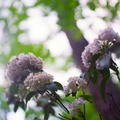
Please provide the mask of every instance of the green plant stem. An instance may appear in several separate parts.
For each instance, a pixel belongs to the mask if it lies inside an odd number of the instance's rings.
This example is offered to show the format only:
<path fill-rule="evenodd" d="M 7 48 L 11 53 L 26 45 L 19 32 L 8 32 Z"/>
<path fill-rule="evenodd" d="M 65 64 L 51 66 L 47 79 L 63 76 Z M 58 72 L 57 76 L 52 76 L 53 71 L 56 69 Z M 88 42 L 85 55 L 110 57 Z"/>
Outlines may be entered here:
<path fill-rule="evenodd" d="M 86 107 L 84 103 L 83 107 L 84 111 L 84 120 L 86 120 L 85 116 L 86 114 Z"/>
<path fill-rule="evenodd" d="M 86 120 L 86 116 L 85 118 L 86 114 L 86 105 L 84 103 L 83 108 L 83 115 L 84 113 L 83 117 L 84 115 L 83 119 Z M 85 95 L 85 92 L 83 92 L 83 95 Z"/>
<path fill-rule="evenodd" d="M 64 116 L 60 114 L 59 113 L 60 116 L 67 120 L 71 120 L 71 119 Z"/>
<path fill-rule="evenodd" d="M 60 107 L 64 109 L 68 114 L 69 112 L 69 111 L 60 100 L 57 96 L 57 94 L 55 92 L 54 94 L 49 92 L 48 89 L 46 92 L 49 97 L 53 99 L 54 99 L 55 102 L 59 105 L 60 105 Z M 49 96 L 49 94 L 50 94 L 50 95 Z"/>
<path fill-rule="evenodd" d="M 66 111 L 68 114 L 69 112 L 69 111 L 59 99 L 60 98 L 56 98 L 56 99 L 59 103 Z"/>

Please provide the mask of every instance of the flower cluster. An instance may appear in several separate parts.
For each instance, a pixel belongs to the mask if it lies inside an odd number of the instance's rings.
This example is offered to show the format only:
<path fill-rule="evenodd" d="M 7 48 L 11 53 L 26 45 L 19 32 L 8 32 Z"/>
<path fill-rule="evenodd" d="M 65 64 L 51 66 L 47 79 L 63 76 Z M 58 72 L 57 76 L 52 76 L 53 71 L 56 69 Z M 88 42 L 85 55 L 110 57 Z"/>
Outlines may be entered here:
<path fill-rule="evenodd" d="M 41 72 L 37 73 L 30 73 L 29 76 L 28 75 L 24 82 L 24 85 L 30 89 L 32 91 L 39 91 L 37 90 L 42 91 L 44 91 L 46 87 L 46 85 L 53 82 L 53 76 L 45 72 Z"/>
<path fill-rule="evenodd" d="M 119 37 L 118 33 L 114 32 L 115 31 L 111 28 L 108 28 L 106 29 L 99 35 L 97 39 L 95 39 L 93 43 L 88 45 L 89 46 L 86 46 L 84 51 L 83 52 L 81 57 L 83 62 L 84 66 L 88 68 L 91 66 L 92 57 L 96 54 L 100 53 L 101 54 L 100 59 L 104 57 L 105 55 L 103 54 L 109 53 L 107 54 L 111 53 L 115 53 L 114 52 L 113 50 L 117 42 L 117 47 L 119 42 L 120 44 L 120 35 Z M 100 67 L 99 64 L 99 58 L 97 62 L 96 61 L 97 67 L 95 68 L 99 69 L 102 69 L 101 65 Z"/>
<path fill-rule="evenodd" d="M 78 110 L 79 112 L 79 106 L 86 103 L 85 99 L 84 101 L 81 97 L 78 98 L 73 101 L 75 102 L 70 103 L 68 107 L 71 109 L 70 114 L 73 118 L 76 112 L 77 113 Z"/>
<path fill-rule="evenodd" d="M 24 55 L 26 54 L 22 53 L 21 54 L 17 56 L 13 56 L 10 60 L 9 64 L 8 62 L 8 67 L 6 73 L 7 76 L 9 80 L 13 81 L 11 82 L 17 82 L 15 83 L 19 82 L 23 82 L 25 78 L 30 74 L 28 73 L 34 72 L 32 73 L 40 71 L 43 69 L 43 62 L 41 58 L 37 58 L 31 53 Z"/>
<path fill-rule="evenodd" d="M 81 56 L 84 66 L 88 68 L 89 66 L 90 68 L 92 56 L 98 53 L 99 53 L 99 51 L 102 47 L 102 46 L 98 41 L 98 39 L 95 39 L 94 42 L 85 47 L 85 49 L 82 53 L 82 56 Z"/>
<path fill-rule="evenodd" d="M 74 77 L 70 77 L 68 80 L 68 85 L 66 86 L 64 86 L 64 92 L 67 94 L 71 93 L 69 92 L 75 93 L 79 90 L 85 91 L 87 86 L 87 82 L 82 78 L 76 76 Z"/>
<path fill-rule="evenodd" d="M 99 40 L 101 40 L 105 41 L 106 40 L 110 42 L 114 42 L 116 40 L 118 42 L 120 42 L 120 35 L 119 37 L 118 33 L 117 33 L 111 28 L 107 28 L 109 29 L 105 29 L 98 37 Z"/>

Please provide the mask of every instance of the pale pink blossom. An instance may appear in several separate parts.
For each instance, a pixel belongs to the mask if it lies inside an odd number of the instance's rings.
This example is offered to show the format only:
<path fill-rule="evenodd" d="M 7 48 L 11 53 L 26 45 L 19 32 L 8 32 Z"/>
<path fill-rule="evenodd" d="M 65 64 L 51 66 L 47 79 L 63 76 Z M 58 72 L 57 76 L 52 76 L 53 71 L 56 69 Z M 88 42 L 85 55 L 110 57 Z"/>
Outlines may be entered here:
<path fill-rule="evenodd" d="M 74 116 L 79 110 L 79 106 L 85 104 L 86 102 L 86 101 L 79 97 L 80 98 L 75 99 L 74 102 L 70 103 L 68 107 L 72 110 L 70 110 L 70 114 L 73 118 Z"/>
<path fill-rule="evenodd" d="M 78 107 L 78 105 L 80 105 L 85 104 L 85 100 L 83 100 L 83 99 L 79 97 L 80 98 L 75 99 L 74 102 L 70 103 L 68 107 L 71 109 L 74 108 Z"/>
<path fill-rule="evenodd" d="M 89 68 L 91 65 L 92 56 L 98 53 L 99 53 L 99 51 L 102 47 L 103 46 L 99 43 L 98 39 L 95 39 L 93 43 L 87 45 L 82 53 L 82 56 L 81 56 L 83 63 L 85 67 Z"/>
<path fill-rule="evenodd" d="M 29 76 L 28 75 L 24 82 L 24 85 L 29 89 L 32 91 L 38 91 L 36 90 L 43 91 L 46 89 L 46 85 L 53 82 L 53 76 L 45 72 L 41 72 L 37 73 L 30 73 Z"/>
<path fill-rule="evenodd" d="M 21 54 L 17 56 L 13 56 L 10 60 L 8 64 L 8 66 L 6 72 L 7 78 L 13 82 L 23 82 L 25 78 L 30 74 L 28 73 L 34 72 L 32 73 L 40 71 L 43 69 L 43 62 L 41 58 L 39 58 L 35 57 L 32 53 L 28 53 L 28 54 L 21 53 Z"/>
<path fill-rule="evenodd" d="M 118 33 L 116 33 L 112 28 L 108 28 L 104 30 L 98 37 L 99 40 L 104 40 L 105 41 L 106 40 L 110 42 L 115 42 L 113 41 L 120 42 L 120 35 L 119 37 Z"/>
<path fill-rule="evenodd" d="M 87 87 L 87 83 L 84 79 L 77 76 L 73 77 L 70 77 L 68 80 L 68 85 L 64 87 L 64 90 L 65 94 L 68 94 L 72 92 L 73 93 L 75 93 L 80 90 L 85 91 Z"/>

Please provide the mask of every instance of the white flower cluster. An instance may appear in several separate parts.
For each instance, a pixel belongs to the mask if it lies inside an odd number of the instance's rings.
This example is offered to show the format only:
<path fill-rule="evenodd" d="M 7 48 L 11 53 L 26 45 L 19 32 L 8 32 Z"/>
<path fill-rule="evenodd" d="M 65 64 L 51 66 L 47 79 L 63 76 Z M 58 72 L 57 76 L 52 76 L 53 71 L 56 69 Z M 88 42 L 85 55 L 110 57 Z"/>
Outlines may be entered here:
<path fill-rule="evenodd" d="M 68 80 L 68 85 L 66 86 L 64 86 L 64 90 L 65 94 L 69 94 L 70 92 L 75 93 L 79 90 L 85 91 L 87 86 L 87 83 L 84 79 L 77 76 L 73 77 L 70 77 Z"/>
<path fill-rule="evenodd" d="M 68 106 L 71 110 L 70 109 L 70 114 L 73 118 L 75 114 L 78 110 L 79 112 L 79 106 L 86 103 L 86 101 L 79 97 L 80 98 L 74 99 L 76 100 L 68 105 L 70 106 Z"/>
<path fill-rule="evenodd" d="M 119 37 L 118 33 L 114 32 L 115 31 L 111 28 L 108 28 L 106 29 L 99 35 L 97 39 L 95 39 L 93 43 L 86 46 L 83 52 L 81 57 L 83 62 L 84 66 L 88 68 L 91 66 L 91 63 L 92 57 L 96 54 L 101 52 L 99 51 L 107 46 L 104 46 L 110 43 L 112 45 L 114 45 L 114 41 L 116 43 L 120 42 L 120 35 Z M 98 68 L 99 70 L 99 67 Z"/>
<path fill-rule="evenodd" d="M 24 85 L 30 89 L 31 91 L 35 91 L 39 90 L 40 91 L 44 91 L 46 87 L 46 85 L 53 82 L 53 76 L 45 72 L 41 72 L 37 73 L 30 73 L 29 76 L 28 75 L 24 82 Z"/>
<path fill-rule="evenodd" d="M 9 64 L 8 62 L 8 67 L 6 73 L 7 76 L 9 80 L 13 81 L 14 82 L 23 82 L 25 78 L 29 75 L 29 73 L 42 70 L 43 68 L 43 62 L 41 58 L 39 58 L 35 57 L 32 53 L 27 54 L 21 53 L 21 54 L 17 56 L 13 56 L 10 60 Z"/>

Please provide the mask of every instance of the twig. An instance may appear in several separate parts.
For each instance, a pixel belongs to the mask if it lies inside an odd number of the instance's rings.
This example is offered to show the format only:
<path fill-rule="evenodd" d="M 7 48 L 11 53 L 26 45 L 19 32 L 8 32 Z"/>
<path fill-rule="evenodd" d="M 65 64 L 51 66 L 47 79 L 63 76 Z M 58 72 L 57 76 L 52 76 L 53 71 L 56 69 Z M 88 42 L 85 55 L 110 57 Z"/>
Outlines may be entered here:
<path fill-rule="evenodd" d="M 84 112 L 83 110 L 84 116 L 84 120 L 86 120 L 86 116 L 85 118 L 86 112 L 86 105 L 84 103 L 83 108 Z M 85 92 L 83 92 L 83 95 L 85 95 Z"/>
<path fill-rule="evenodd" d="M 64 116 L 59 113 L 60 116 L 68 120 L 72 120 L 71 119 Z"/>
<path fill-rule="evenodd" d="M 46 91 L 46 93 L 51 99 L 55 100 L 56 103 L 60 105 L 60 107 L 64 109 L 68 114 L 69 112 L 69 111 L 59 99 L 60 98 L 58 98 L 56 93 L 53 94 L 48 91 Z M 56 96 L 55 97 L 55 95 L 56 95 Z"/>
<path fill-rule="evenodd" d="M 59 99 L 57 97 L 57 100 L 60 104 L 66 111 L 68 114 L 69 112 L 69 111 Z"/>

